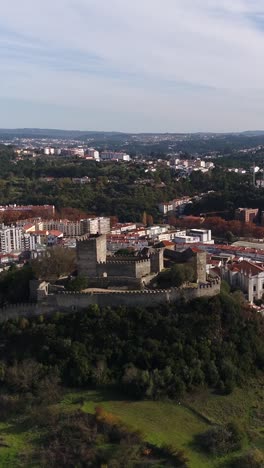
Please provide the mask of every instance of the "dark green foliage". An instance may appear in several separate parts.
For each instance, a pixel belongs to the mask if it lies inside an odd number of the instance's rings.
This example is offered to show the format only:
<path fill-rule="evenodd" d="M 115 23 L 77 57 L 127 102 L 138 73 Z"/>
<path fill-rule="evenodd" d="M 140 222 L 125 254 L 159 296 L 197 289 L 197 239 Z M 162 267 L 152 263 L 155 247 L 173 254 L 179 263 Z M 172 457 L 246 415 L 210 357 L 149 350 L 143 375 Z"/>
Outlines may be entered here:
<path fill-rule="evenodd" d="M 231 423 L 224 426 L 216 426 L 201 434 L 196 437 L 196 443 L 206 452 L 214 455 L 218 455 L 222 456 L 226 454 L 240 449 L 242 441 L 244 435 L 237 425 Z"/>
<path fill-rule="evenodd" d="M 0 300 L 2 304 L 7 302 L 14 303 L 24 303 L 28 301 L 30 295 L 29 286 L 29 282 L 34 276 L 32 269 L 30 266 L 27 265 L 22 268 L 18 269 L 16 266 L 12 266 L 8 271 L 1 274 L 0 277 Z"/>
<path fill-rule="evenodd" d="M 177 287 L 181 286 L 184 282 L 193 282 L 195 279 L 195 271 L 192 265 L 186 264 L 177 264 L 170 269 L 160 273 L 156 279 L 157 283 L 158 283 L 159 287 L 165 288 L 172 287 Z"/>
<path fill-rule="evenodd" d="M 77 276 L 77 277 L 69 281 L 66 286 L 68 290 L 73 291 L 79 292 L 87 288 L 88 288 L 88 281 L 86 277 L 82 276 Z"/>
<path fill-rule="evenodd" d="M 263 367 L 264 358 L 263 343 L 263 318 L 249 311 L 243 311 L 243 306 L 230 295 L 224 293 L 218 297 L 196 300 L 190 303 L 165 304 L 155 309 L 127 309 L 123 307 L 100 309 L 96 306 L 92 306 L 85 312 L 77 314 L 23 321 L 8 322 L 0 326 L 0 338 L 3 344 L 0 350 L 0 358 L 5 366 L 0 374 L 3 382 L 6 378 L 6 366 L 17 366 L 18 370 L 14 375 L 19 375 L 19 362 L 32 358 L 46 368 L 57 366 L 63 383 L 72 386 L 116 385 L 125 390 L 130 396 L 138 398 L 160 399 L 165 397 L 179 398 L 187 391 L 207 385 L 223 393 L 229 393 L 236 386 Z"/>
<path fill-rule="evenodd" d="M 233 468 L 263 468 L 264 464 L 264 453 L 259 450 L 255 449 L 251 450 L 245 454 L 241 455 L 231 462 L 230 466 Z"/>

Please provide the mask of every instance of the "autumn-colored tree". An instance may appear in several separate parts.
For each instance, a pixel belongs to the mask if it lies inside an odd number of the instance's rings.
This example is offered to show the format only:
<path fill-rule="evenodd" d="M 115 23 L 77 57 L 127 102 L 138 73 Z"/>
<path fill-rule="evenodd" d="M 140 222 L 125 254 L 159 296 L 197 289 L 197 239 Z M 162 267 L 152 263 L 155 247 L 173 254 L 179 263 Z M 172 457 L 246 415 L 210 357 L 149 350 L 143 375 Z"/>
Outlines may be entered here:
<path fill-rule="evenodd" d="M 177 219 L 175 215 L 170 215 L 168 218 L 168 224 L 171 226 L 176 226 L 177 224 Z"/>
<path fill-rule="evenodd" d="M 147 224 L 146 222 L 147 226 L 153 226 L 154 223 L 153 216 L 148 214 L 147 217 Z"/>
<path fill-rule="evenodd" d="M 116 223 L 117 225 L 119 221 L 117 216 L 110 216 L 110 226 L 112 227 L 116 225 Z"/>
<path fill-rule="evenodd" d="M 142 223 L 145 227 L 147 224 L 147 215 L 146 211 L 144 211 L 142 217 Z"/>
<path fill-rule="evenodd" d="M 75 208 L 67 207 L 68 208 L 63 208 L 56 212 L 55 218 L 58 219 L 66 219 L 70 220 L 75 221 L 87 218 L 88 216 L 86 212 Z"/>

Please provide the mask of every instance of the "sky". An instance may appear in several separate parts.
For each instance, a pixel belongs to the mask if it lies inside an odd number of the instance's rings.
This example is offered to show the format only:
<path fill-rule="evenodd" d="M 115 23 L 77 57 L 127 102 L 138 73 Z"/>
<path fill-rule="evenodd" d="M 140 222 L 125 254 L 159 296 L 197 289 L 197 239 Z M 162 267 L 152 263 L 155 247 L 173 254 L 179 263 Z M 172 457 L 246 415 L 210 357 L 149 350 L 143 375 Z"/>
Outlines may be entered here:
<path fill-rule="evenodd" d="M 139 132 L 192 132 L 207 131 L 220 132 L 264 129 L 264 0 L 29 0 L 10 0 L 1 3 L 0 26 L 0 128 L 27 127 Z"/>

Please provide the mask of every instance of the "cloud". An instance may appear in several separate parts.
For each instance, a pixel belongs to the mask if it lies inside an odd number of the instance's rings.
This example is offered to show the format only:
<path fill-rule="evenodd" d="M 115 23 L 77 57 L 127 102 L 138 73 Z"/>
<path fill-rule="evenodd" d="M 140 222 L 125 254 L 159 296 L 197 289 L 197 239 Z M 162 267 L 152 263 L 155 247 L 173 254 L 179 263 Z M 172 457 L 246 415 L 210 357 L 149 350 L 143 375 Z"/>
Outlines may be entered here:
<path fill-rule="evenodd" d="M 114 121 L 116 130 L 214 130 L 232 130 L 261 127 L 264 114 L 261 97 L 264 86 L 264 67 L 262 60 L 264 41 L 264 2 L 260 0 L 129 0 L 22 0 L 11 0 L 1 5 L 0 32 L 0 100 L 8 99 L 24 110 L 24 117 L 30 126 L 34 126 L 35 110 L 38 105 L 42 112 L 43 126 L 48 127 L 53 105 L 57 108 L 57 127 L 88 128 L 111 129 Z M 8 124 L 12 126 L 25 126 L 21 120 L 23 113 L 17 117 L 13 110 L 9 115 Z M 72 120 L 70 115 L 65 116 L 65 107 L 74 109 Z M 5 115 L 0 114 L 0 125 L 5 127 Z"/>

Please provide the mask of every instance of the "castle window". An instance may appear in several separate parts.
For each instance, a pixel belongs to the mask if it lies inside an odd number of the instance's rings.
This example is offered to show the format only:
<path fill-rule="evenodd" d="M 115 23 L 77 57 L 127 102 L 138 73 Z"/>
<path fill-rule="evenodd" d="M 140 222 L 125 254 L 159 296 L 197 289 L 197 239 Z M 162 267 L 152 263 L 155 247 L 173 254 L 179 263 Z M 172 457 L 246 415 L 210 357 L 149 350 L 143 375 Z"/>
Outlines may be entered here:
<path fill-rule="evenodd" d="M 254 292 L 256 292 L 256 286 L 255 284 L 253 288 Z"/>
<path fill-rule="evenodd" d="M 262 288 L 264 289 L 264 284 L 263 282 Z"/>

